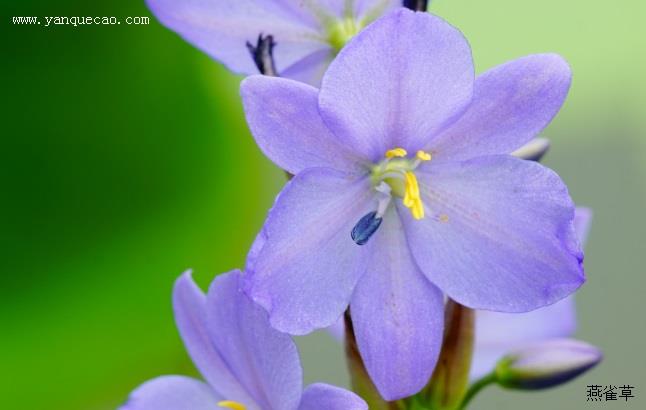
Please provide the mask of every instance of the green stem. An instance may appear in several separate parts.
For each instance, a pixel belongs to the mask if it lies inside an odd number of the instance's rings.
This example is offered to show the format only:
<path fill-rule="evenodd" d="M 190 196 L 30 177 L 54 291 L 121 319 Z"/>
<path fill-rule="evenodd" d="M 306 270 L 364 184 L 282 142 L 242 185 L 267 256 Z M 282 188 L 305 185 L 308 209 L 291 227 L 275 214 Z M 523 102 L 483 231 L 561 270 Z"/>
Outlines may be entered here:
<path fill-rule="evenodd" d="M 491 384 L 496 383 L 496 376 L 493 371 L 475 382 L 470 386 L 465 395 L 458 409 L 460 410 L 464 410 L 473 398 L 483 389 Z"/>

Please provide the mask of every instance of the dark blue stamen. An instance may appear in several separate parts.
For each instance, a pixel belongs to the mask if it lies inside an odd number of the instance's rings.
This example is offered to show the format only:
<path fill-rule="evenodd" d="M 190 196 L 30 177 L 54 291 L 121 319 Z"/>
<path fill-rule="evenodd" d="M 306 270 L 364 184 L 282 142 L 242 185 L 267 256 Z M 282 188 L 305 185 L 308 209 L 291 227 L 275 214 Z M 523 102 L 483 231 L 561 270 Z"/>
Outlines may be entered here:
<path fill-rule="evenodd" d="M 245 43 L 254 61 L 261 74 L 269 76 L 278 76 L 273 55 L 273 50 L 276 44 L 272 35 L 268 35 L 264 36 L 261 32 L 258 37 L 255 45 L 249 42 Z"/>
<path fill-rule="evenodd" d="M 427 11 L 428 5 L 428 0 L 404 0 L 403 2 L 403 6 L 410 9 L 414 11 Z"/>
<path fill-rule="evenodd" d="M 375 210 L 362 217 L 357 223 L 352 230 L 351 235 L 356 244 L 361 245 L 366 244 L 371 237 L 378 229 L 382 222 L 382 218 L 377 218 Z"/>

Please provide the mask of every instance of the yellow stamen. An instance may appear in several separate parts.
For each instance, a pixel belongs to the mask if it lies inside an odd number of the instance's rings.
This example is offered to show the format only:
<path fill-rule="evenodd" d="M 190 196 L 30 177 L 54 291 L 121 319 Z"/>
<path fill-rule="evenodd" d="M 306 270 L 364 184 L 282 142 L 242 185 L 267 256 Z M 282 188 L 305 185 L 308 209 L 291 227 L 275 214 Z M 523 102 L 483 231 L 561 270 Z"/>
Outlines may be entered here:
<path fill-rule="evenodd" d="M 405 174 L 405 195 L 403 200 L 403 204 L 410 209 L 414 218 L 418 220 L 424 218 L 424 209 L 423 204 L 421 200 L 417 178 L 413 172 L 407 171 Z"/>
<path fill-rule="evenodd" d="M 416 158 L 421 161 L 430 161 L 431 159 L 431 154 L 421 150 L 418 150 L 416 154 Z"/>
<path fill-rule="evenodd" d="M 221 401 L 217 403 L 219 407 L 224 407 L 229 408 L 235 410 L 246 410 L 246 407 L 240 403 L 233 401 Z"/>
<path fill-rule="evenodd" d="M 385 155 L 386 158 L 390 159 L 396 157 L 404 157 L 407 155 L 407 151 L 405 149 L 401 148 L 393 148 L 395 149 L 388 150 Z"/>

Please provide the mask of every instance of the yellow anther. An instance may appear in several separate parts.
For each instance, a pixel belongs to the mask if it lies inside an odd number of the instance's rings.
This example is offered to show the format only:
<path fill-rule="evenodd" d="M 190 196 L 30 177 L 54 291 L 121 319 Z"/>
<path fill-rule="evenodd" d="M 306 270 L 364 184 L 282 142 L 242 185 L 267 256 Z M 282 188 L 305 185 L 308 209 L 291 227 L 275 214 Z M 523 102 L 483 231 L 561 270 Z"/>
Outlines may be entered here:
<path fill-rule="evenodd" d="M 233 401 L 221 401 L 217 403 L 219 407 L 224 407 L 229 408 L 235 410 L 246 410 L 246 407 L 240 403 Z"/>
<path fill-rule="evenodd" d="M 407 151 L 405 149 L 401 148 L 393 148 L 395 149 L 388 150 L 385 155 L 386 158 L 390 159 L 396 157 L 404 157 L 407 155 Z"/>
<path fill-rule="evenodd" d="M 403 204 L 410 209 L 412 214 L 415 219 L 420 219 L 424 218 L 424 207 L 420 195 L 418 182 L 416 177 L 414 173 L 408 170 L 405 174 L 405 194 L 403 200 Z"/>
<path fill-rule="evenodd" d="M 414 207 L 412 209 L 412 214 L 415 219 L 419 220 L 424 218 L 424 209 L 422 201 L 419 198 L 415 203 Z"/>
<path fill-rule="evenodd" d="M 431 159 L 431 154 L 421 150 L 418 150 L 416 154 L 416 158 L 421 161 L 430 161 Z"/>

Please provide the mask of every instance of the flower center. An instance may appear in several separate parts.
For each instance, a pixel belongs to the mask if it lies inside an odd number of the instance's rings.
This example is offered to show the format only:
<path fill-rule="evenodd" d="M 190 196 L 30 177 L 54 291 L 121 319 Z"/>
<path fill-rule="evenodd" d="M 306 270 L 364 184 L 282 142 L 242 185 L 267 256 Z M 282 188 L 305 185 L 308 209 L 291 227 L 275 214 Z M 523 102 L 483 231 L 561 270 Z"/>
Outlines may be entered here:
<path fill-rule="evenodd" d="M 346 43 L 356 35 L 365 25 L 363 21 L 357 21 L 352 17 L 344 17 L 343 19 L 333 22 L 328 28 L 328 41 L 337 54 L 343 48 Z"/>
<path fill-rule="evenodd" d="M 421 198 L 418 182 L 414 171 L 422 162 L 431 160 L 431 155 L 424 151 L 418 151 L 414 158 L 407 158 L 407 151 L 402 148 L 395 148 L 385 152 L 385 159 L 372 168 L 371 176 L 374 188 L 380 193 L 379 205 L 376 217 L 382 217 L 385 212 L 393 194 L 403 199 L 403 203 L 411 212 L 414 218 L 418 220 L 424 218 L 424 205 Z"/>
<path fill-rule="evenodd" d="M 217 403 L 219 407 L 223 407 L 235 410 L 246 410 L 246 408 L 243 404 L 233 401 L 221 401 Z"/>

